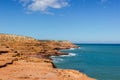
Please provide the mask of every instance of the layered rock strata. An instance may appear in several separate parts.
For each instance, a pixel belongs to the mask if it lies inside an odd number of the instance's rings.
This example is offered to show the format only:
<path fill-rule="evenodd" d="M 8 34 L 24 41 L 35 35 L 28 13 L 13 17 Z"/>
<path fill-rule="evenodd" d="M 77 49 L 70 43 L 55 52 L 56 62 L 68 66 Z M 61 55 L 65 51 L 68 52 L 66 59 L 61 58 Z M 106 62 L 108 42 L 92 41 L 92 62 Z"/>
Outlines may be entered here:
<path fill-rule="evenodd" d="M 21 36 L 12 35 L 4 34 L 0 34 L 0 80 L 95 80 L 92 78 L 90 78 L 84 74 L 80 72 L 75 70 L 57 69 L 53 63 L 52 60 L 49 59 L 49 56 L 54 55 L 60 55 L 64 53 L 59 52 L 59 50 L 64 49 L 72 48 L 76 48 L 78 46 L 76 46 L 71 43 L 67 41 L 49 41 L 37 40 L 33 38 L 29 37 Z"/>

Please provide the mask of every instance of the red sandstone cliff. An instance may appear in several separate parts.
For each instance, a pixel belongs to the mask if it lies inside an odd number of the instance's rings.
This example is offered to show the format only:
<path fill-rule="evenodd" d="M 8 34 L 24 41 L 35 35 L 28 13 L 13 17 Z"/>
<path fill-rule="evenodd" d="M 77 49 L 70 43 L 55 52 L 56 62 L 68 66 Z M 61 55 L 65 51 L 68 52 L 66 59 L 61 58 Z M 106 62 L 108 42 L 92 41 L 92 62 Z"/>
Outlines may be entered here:
<path fill-rule="evenodd" d="M 84 74 L 75 70 L 71 70 L 57 69 L 54 65 L 50 59 L 45 59 L 45 58 L 50 56 L 51 55 L 56 55 L 56 53 L 59 54 L 59 51 L 57 50 L 63 49 L 67 49 L 73 47 L 78 47 L 67 41 L 40 41 L 30 37 L 19 36 L 13 35 L 4 34 L 0 34 L 0 80 L 95 80 L 91 78 L 90 78 Z"/>

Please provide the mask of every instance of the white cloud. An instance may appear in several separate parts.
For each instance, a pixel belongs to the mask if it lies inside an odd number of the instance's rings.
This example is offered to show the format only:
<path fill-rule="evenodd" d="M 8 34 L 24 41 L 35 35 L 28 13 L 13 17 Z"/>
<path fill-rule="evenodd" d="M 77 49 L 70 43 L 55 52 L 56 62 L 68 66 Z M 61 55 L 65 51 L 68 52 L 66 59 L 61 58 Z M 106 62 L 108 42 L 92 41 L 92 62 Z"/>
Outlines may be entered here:
<path fill-rule="evenodd" d="M 68 6 L 68 2 L 65 0 L 20 0 L 20 3 L 22 3 L 22 5 L 26 8 L 31 11 L 38 11 L 43 12 L 47 12 L 48 8 L 60 9 L 61 8 Z"/>

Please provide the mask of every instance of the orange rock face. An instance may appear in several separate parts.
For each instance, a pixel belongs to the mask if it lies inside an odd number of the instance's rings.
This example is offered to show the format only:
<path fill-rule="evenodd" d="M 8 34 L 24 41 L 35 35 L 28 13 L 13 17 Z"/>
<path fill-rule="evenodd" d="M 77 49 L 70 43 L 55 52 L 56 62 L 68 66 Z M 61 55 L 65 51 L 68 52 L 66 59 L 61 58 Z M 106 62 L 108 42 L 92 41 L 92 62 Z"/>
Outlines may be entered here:
<path fill-rule="evenodd" d="M 84 74 L 74 70 L 66 70 L 54 68 L 53 67 L 51 63 L 51 62 L 44 60 L 40 60 L 40 59 L 33 61 L 35 60 L 29 60 L 31 61 L 27 60 L 23 59 L 24 60 L 13 61 L 15 62 L 11 65 L 5 66 L 7 67 L 0 68 L 0 73 L 1 71 L 0 78 L 0 79 L 5 80 L 95 80 L 93 79 L 88 77 Z"/>
<path fill-rule="evenodd" d="M 96 80 L 92 78 L 90 78 L 86 75 L 80 72 L 75 70 L 71 70 L 57 69 L 53 63 L 49 58 L 50 55 L 55 55 L 60 53 L 59 50 L 62 49 L 74 48 L 78 46 L 76 46 L 71 43 L 67 41 L 42 41 L 34 39 L 35 38 L 20 36 L 12 35 L 0 34 L 0 80 Z M 49 59 L 44 59 L 47 58 Z"/>

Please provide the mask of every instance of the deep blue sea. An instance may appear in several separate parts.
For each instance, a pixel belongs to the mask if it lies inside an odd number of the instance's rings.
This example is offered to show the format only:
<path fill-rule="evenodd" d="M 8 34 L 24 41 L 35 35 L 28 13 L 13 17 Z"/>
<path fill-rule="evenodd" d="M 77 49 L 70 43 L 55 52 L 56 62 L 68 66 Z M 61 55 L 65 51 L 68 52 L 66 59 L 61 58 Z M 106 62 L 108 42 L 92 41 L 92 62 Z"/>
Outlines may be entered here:
<path fill-rule="evenodd" d="M 62 56 L 54 57 L 54 56 L 52 57 L 54 62 L 58 68 L 69 69 L 74 69 L 79 70 L 79 71 L 84 73 L 91 77 L 96 78 L 98 80 L 120 80 L 120 44 L 76 44 L 81 47 L 78 49 L 63 50 L 63 52 L 69 52 L 69 55 L 67 56 Z"/>

